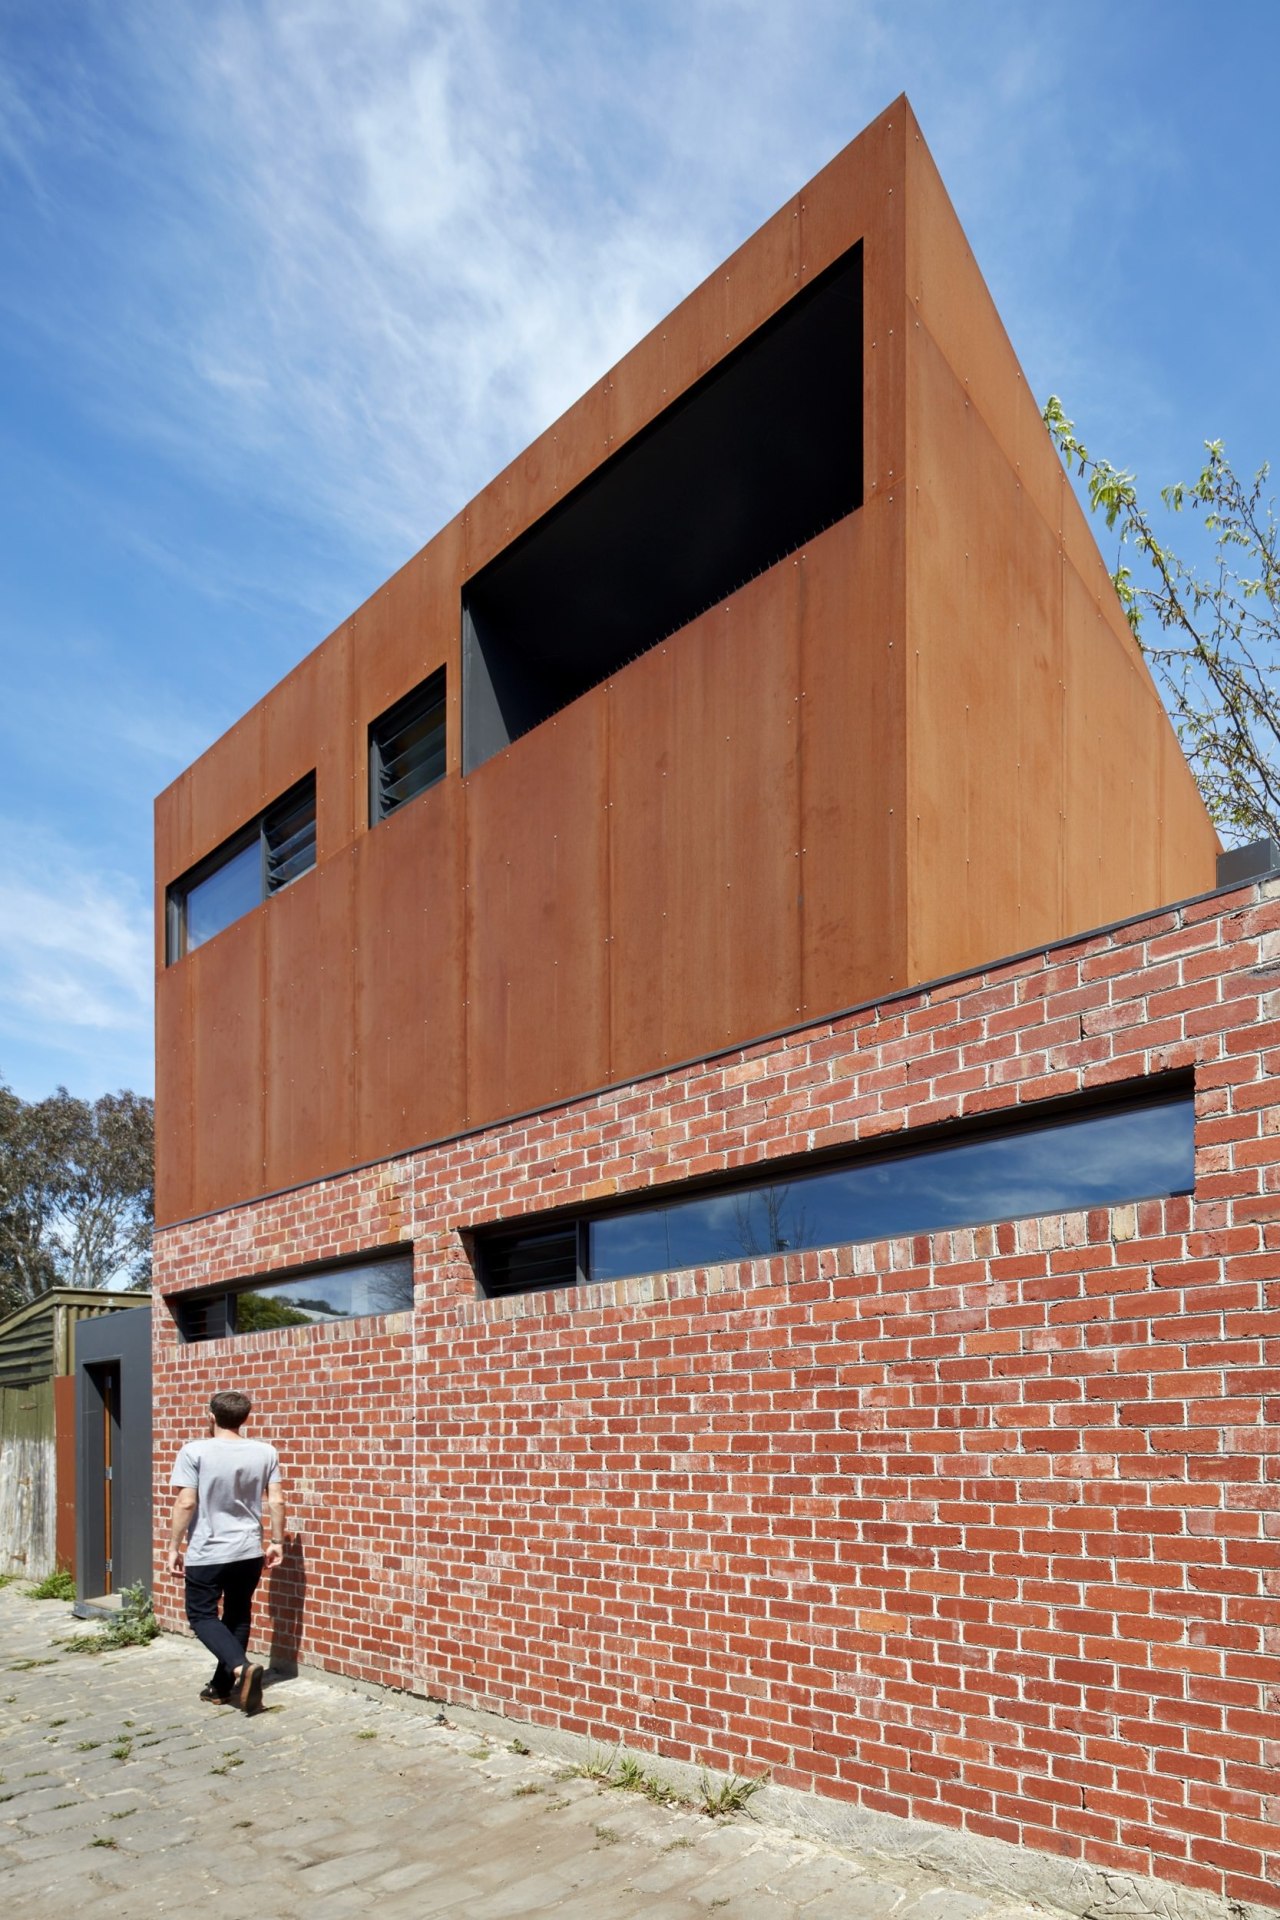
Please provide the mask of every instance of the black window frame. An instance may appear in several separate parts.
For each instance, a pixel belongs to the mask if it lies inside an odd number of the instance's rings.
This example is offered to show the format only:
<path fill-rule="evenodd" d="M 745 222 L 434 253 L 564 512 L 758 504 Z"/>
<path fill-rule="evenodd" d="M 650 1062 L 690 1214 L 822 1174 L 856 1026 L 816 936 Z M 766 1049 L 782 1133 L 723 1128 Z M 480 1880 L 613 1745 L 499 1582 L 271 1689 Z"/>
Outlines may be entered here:
<path fill-rule="evenodd" d="M 438 784 L 447 773 L 447 669 L 442 666 L 370 722 L 368 730 L 368 818 L 371 829 Z M 390 749 L 393 738 L 428 716 L 434 709 L 439 709 L 439 769 L 396 799 L 388 801 L 388 761 L 393 757 Z M 434 742 L 428 751 L 435 754 Z"/>
<path fill-rule="evenodd" d="M 316 863 L 317 793 L 314 769 L 247 824 L 166 888 L 166 966 L 172 965 L 192 951 L 187 942 L 187 910 L 189 898 L 195 890 L 257 841 L 260 855 L 258 898 L 198 944 L 203 947 L 255 908 L 311 871 Z M 285 875 L 273 870 L 273 861 L 279 857 L 280 845 L 275 838 L 294 814 L 305 808 L 309 800 L 309 838 L 289 855 L 290 866 L 309 850 L 310 858 Z"/>
<path fill-rule="evenodd" d="M 882 1139 L 864 1146 L 782 1158 L 714 1177 L 643 1190 L 616 1204 L 558 1210 L 477 1227 L 467 1237 L 479 1297 L 493 1300 L 528 1293 L 610 1284 L 660 1271 L 682 1272 L 846 1245 L 873 1244 L 882 1239 L 899 1240 L 1083 1211 L 1141 1203 L 1145 1199 L 1166 1199 L 1195 1190 L 1193 1186 L 986 1217 L 818 1242 L 643 1269 L 627 1274 L 591 1274 L 591 1227 L 698 1200 L 718 1201 L 849 1169 L 920 1159 L 941 1149 L 1006 1138 L 1011 1140 L 1084 1121 L 1178 1104 L 1193 1105 L 1194 1087 L 1191 1077 L 1180 1072 L 1122 1084 L 1099 1094 L 1030 1103 L 1017 1109 L 903 1132 L 887 1147 Z M 575 1234 L 574 1278 L 545 1278 L 532 1285 L 511 1284 L 512 1269 L 523 1260 L 536 1261 L 536 1242 L 568 1237 Z"/>
<path fill-rule="evenodd" d="M 184 1346 L 221 1338 L 242 1338 L 256 1332 L 288 1330 L 284 1328 L 237 1327 L 236 1300 L 246 1295 L 260 1295 L 314 1280 L 318 1282 L 376 1266 L 403 1265 L 408 1283 L 408 1297 L 404 1305 L 371 1312 L 332 1316 L 304 1324 L 325 1325 L 384 1318 L 390 1314 L 412 1311 L 415 1263 L 413 1246 L 400 1241 L 391 1246 L 363 1251 L 358 1254 L 240 1277 L 217 1288 L 194 1290 L 166 1296 Z"/>

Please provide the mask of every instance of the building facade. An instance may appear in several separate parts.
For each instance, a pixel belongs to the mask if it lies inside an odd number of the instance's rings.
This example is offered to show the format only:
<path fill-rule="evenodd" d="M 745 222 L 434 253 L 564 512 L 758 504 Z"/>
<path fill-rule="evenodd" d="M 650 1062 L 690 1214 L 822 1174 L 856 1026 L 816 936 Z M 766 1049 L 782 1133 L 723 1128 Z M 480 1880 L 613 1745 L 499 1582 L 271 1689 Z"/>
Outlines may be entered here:
<path fill-rule="evenodd" d="M 1225 1899 L 1280 1905 L 1270 1714 L 1276 1706 L 1280 1185 L 1271 1094 L 1280 931 L 1274 881 L 1215 889 L 1217 840 L 906 103 L 898 101 L 163 796 L 157 807 L 158 1171 L 154 1372 L 157 1464 L 164 1470 L 217 1385 L 244 1384 L 287 1463 L 296 1530 L 263 1623 L 278 1664 L 307 1663 L 789 1786 Z"/>

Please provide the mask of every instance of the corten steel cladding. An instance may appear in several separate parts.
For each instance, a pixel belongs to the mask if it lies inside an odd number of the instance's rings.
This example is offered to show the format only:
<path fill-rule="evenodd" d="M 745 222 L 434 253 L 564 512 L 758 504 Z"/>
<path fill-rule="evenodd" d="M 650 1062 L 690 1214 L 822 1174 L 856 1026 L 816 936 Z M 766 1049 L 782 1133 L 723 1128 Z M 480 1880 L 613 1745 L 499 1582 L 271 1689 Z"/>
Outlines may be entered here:
<path fill-rule="evenodd" d="M 210 1211 L 645 1073 L 1213 885 L 1217 840 L 906 101 L 899 99 L 164 794 L 157 805 L 157 923 L 168 886 L 313 768 L 317 779 L 317 867 L 172 967 L 158 935 L 158 1219 Z M 848 448 L 860 504 L 780 557 L 761 551 L 735 588 L 627 662 L 608 656 L 591 682 L 590 631 L 569 663 L 571 702 L 463 774 L 464 594 L 496 559 L 555 523 L 610 460 L 649 449 L 675 406 L 695 408 L 745 344 L 847 257 L 861 273 L 861 445 Z M 367 734 L 378 715 L 441 667 L 448 681 L 447 774 L 372 830 L 368 824 Z M 503 638 L 505 673 L 527 671 L 518 625 Z"/>

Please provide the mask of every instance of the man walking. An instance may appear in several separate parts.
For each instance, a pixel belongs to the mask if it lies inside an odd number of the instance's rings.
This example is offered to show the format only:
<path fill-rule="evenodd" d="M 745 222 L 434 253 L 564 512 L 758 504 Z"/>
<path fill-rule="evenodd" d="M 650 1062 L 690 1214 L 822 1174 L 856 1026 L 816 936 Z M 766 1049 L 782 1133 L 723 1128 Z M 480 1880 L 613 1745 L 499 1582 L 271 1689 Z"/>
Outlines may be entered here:
<path fill-rule="evenodd" d="M 171 1518 L 168 1570 L 174 1575 L 185 1575 L 185 1609 L 191 1628 L 218 1661 L 214 1676 L 200 1694 L 201 1700 L 234 1705 L 251 1715 L 262 1706 L 263 1670 L 247 1658 L 254 1594 L 264 1569 L 277 1567 L 283 1559 L 284 1503 L 277 1452 L 268 1444 L 242 1437 L 240 1430 L 252 1409 L 249 1397 L 236 1389 L 216 1392 L 210 1401 L 211 1437 L 183 1446 L 175 1464 L 171 1484 L 178 1489 Z M 271 1539 L 264 1552 L 262 1516 L 264 1494 L 270 1509 Z"/>

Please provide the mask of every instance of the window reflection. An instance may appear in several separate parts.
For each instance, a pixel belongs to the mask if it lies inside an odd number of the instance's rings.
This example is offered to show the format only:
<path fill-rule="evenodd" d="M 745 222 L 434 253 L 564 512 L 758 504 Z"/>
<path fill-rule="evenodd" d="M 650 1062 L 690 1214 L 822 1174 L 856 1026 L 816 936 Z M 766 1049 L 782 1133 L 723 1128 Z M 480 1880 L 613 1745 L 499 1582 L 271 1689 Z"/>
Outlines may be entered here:
<path fill-rule="evenodd" d="M 1037 1126 L 904 1152 L 875 1160 L 593 1220 L 589 1227 L 589 1278 L 605 1280 L 801 1250 L 1094 1207 L 1189 1191 L 1194 1182 L 1194 1116 L 1192 1099 L 1184 1098 L 1113 1109 Z"/>
<path fill-rule="evenodd" d="M 185 949 L 191 951 L 257 905 L 262 897 L 262 856 L 259 842 L 256 838 L 187 893 L 185 903 Z"/>
<path fill-rule="evenodd" d="M 375 1315 L 384 1315 L 413 1309 L 413 1256 L 407 1253 L 264 1284 L 250 1289 L 215 1295 L 198 1294 L 175 1304 L 185 1340 L 199 1340 Z"/>

